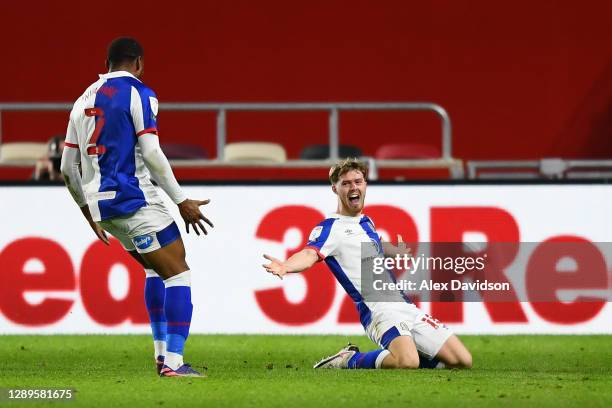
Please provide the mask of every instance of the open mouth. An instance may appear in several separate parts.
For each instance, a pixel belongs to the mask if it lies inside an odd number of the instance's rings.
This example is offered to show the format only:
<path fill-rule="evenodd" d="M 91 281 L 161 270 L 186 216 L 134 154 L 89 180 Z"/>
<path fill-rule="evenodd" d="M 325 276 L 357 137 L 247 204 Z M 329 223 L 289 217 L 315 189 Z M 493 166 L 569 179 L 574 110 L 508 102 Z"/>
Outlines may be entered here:
<path fill-rule="evenodd" d="M 360 201 L 360 195 L 356 193 L 354 194 L 350 194 L 348 197 L 349 203 L 352 205 L 358 205 Z"/>

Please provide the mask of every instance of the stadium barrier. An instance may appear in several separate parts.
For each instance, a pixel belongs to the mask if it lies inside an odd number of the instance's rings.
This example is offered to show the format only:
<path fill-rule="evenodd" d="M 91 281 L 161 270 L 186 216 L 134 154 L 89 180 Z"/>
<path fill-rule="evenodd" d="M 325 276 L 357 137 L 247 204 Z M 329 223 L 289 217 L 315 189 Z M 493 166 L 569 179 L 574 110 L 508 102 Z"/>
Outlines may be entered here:
<path fill-rule="evenodd" d="M 467 178 L 474 179 L 510 180 L 539 179 L 543 178 L 554 179 L 608 179 L 612 178 L 612 160 L 583 159 L 581 160 L 569 160 L 558 158 L 544 158 L 539 160 L 474 160 L 466 162 L 467 172 Z"/>
<path fill-rule="evenodd" d="M 293 160 L 283 163 L 273 163 L 257 162 L 257 166 L 293 169 L 297 168 L 306 169 L 327 167 L 339 157 L 340 135 L 340 112 L 357 111 L 422 111 L 435 113 L 441 121 L 441 157 L 430 159 L 386 160 L 369 160 L 378 168 L 392 170 L 398 168 L 403 168 L 423 170 L 445 170 L 449 172 L 443 178 L 463 178 L 464 173 L 462 161 L 452 157 L 452 128 L 450 116 L 442 106 L 431 102 L 363 103 L 223 103 L 170 103 L 160 103 L 160 109 L 164 111 L 187 112 L 216 112 L 216 145 L 217 157 L 213 160 L 173 160 L 171 165 L 184 168 L 242 169 L 249 170 L 253 168 L 253 163 L 243 162 L 226 162 L 224 158 L 227 136 L 227 114 L 233 112 L 328 112 L 328 137 L 331 157 L 327 160 Z M 2 112 L 42 112 L 69 111 L 73 106 L 69 103 L 49 103 L 30 102 L 26 103 L 0 103 L 0 145 L 2 141 Z M 32 166 L 33 161 L 21 165 Z"/>
<path fill-rule="evenodd" d="M 194 333 L 325 333 L 358 334 L 362 331 L 352 303 L 322 262 L 303 274 L 293 275 L 281 281 L 262 270 L 263 252 L 281 258 L 302 247 L 313 227 L 335 208 L 335 198 L 328 185 L 259 185 L 255 187 L 246 185 L 202 185 L 185 187 L 187 195 L 194 198 L 211 198 L 212 202 L 203 209 L 215 225 L 206 238 L 183 234 L 193 278 Z M 109 248 L 96 240 L 66 190 L 60 187 L 1 186 L 0 191 L 0 277 L 0 333 L 145 333 L 149 331 L 143 300 L 144 273 L 115 240 Z M 612 186 L 603 184 L 448 185 L 397 185 L 371 184 L 368 191 L 366 213 L 373 219 L 380 234 L 388 241 L 400 233 L 407 242 L 449 241 L 541 242 L 557 239 L 578 239 L 589 243 L 598 252 L 599 243 L 612 242 L 612 231 L 609 210 L 612 204 Z M 422 303 L 421 307 L 460 333 L 573 333 L 612 333 L 612 308 L 605 297 L 587 302 L 564 301 L 550 303 L 544 309 L 528 299 L 501 303 L 461 302 Z M 610 294 L 610 272 L 606 286 L 595 288 Z M 168 204 L 177 220 L 176 206 Z M 521 259 L 530 259 L 533 255 L 525 254 Z M 605 259 L 608 271 L 611 259 Z"/>

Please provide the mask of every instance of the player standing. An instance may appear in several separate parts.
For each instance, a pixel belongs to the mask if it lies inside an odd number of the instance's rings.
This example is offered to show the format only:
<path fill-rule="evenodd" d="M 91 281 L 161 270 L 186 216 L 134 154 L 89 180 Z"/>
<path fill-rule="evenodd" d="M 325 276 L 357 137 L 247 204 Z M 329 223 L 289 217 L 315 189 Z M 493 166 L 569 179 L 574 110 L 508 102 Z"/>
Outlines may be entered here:
<path fill-rule="evenodd" d="M 193 307 L 191 301 L 191 273 L 185 259 L 185 249 L 177 226 L 151 182 L 151 175 L 178 207 L 188 234 L 190 224 L 198 235 L 207 233 L 201 221 L 212 224 L 200 211 L 199 206 L 210 202 L 188 199 L 177 182 L 167 159 L 160 148 L 157 129 L 158 101 L 154 92 L 140 81 L 144 71 L 143 48 L 135 39 L 123 37 L 115 40 L 109 45 L 106 63 L 108 70 L 78 98 L 71 111 L 61 166 L 66 185 L 97 237 L 108 245 L 107 231 L 116 237 L 127 251 L 146 269 L 145 300 L 151 323 L 157 369 L 162 377 L 177 376 L 201 377 L 202 375 L 183 362 L 184 345 L 189 333 Z"/>
<path fill-rule="evenodd" d="M 361 242 L 375 242 L 378 248 L 383 247 L 371 219 L 362 213 L 367 187 L 367 166 L 355 159 L 348 159 L 340 162 L 331 168 L 329 176 L 333 191 L 337 196 L 338 205 L 337 212 L 320 223 L 312 232 L 306 247 L 283 262 L 268 255 L 263 256 L 271 262 L 263 265 L 266 271 L 282 278 L 287 273 L 300 272 L 314 265 L 317 261 L 324 260 L 333 274 L 355 303 L 363 326 L 370 339 L 382 348 L 362 354 L 356 346 L 350 344 L 336 354 L 320 361 L 313 368 L 431 368 L 444 366 L 451 368 L 472 368 L 472 356 L 456 336 L 446 327 L 420 310 L 413 304 L 403 298 L 392 302 L 371 302 L 364 300 L 361 290 Z"/>

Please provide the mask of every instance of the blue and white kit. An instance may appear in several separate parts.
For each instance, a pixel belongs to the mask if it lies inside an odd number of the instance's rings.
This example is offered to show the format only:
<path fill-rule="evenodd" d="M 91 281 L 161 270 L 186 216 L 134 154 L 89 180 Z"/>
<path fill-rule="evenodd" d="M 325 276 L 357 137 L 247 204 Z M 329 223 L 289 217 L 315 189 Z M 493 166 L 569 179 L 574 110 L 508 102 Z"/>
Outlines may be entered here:
<path fill-rule="evenodd" d="M 150 252 L 178 239 L 180 233 L 151 180 L 151 172 L 158 183 L 177 205 L 186 198 L 171 171 L 170 165 L 160 149 L 157 128 L 158 101 L 154 92 L 129 72 L 119 71 L 101 75 L 76 101 L 70 115 L 61 170 L 69 179 L 68 188 L 79 206 L 87 205 L 94 220 L 118 239 L 127 250 L 136 250 L 142 253 Z"/>
<path fill-rule="evenodd" d="M 401 335 L 412 336 L 418 351 L 430 359 L 434 357 L 452 333 L 447 327 L 423 312 L 398 291 L 397 298 L 386 302 L 373 302 L 365 300 L 362 295 L 361 285 L 362 243 L 369 242 L 375 245 L 378 253 L 382 255 L 382 243 L 371 219 L 366 214 L 354 217 L 332 214 L 313 229 L 306 247 L 316 251 L 320 260 L 324 260 L 327 265 L 338 281 L 354 302 L 360 317 L 360 321 L 370 339 L 384 349 L 388 347 L 392 340 Z"/>

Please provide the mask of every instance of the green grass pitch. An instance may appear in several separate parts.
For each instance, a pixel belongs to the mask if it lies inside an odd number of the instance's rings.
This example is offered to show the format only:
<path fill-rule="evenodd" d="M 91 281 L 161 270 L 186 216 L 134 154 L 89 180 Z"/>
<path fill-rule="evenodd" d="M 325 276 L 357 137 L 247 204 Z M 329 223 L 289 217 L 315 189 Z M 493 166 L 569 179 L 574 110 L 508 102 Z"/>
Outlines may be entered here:
<path fill-rule="evenodd" d="M 490 406 L 612 407 L 612 336 L 461 336 L 474 355 L 474 367 L 471 371 L 449 370 L 312 370 L 312 364 L 322 357 L 335 352 L 350 340 L 366 350 L 374 349 L 373 344 L 364 337 L 326 336 L 194 335 L 188 340 L 186 360 L 209 375 L 204 379 L 160 379 L 155 375 L 150 337 L 144 336 L 0 336 L 0 388 L 76 388 L 75 401 L 61 402 L 60 406 L 149 407 L 192 406 L 229 407 L 338 407 L 419 406 L 471 407 Z M 12 404 L 4 400 L 0 406 L 58 406 L 56 402 L 20 402 Z"/>

